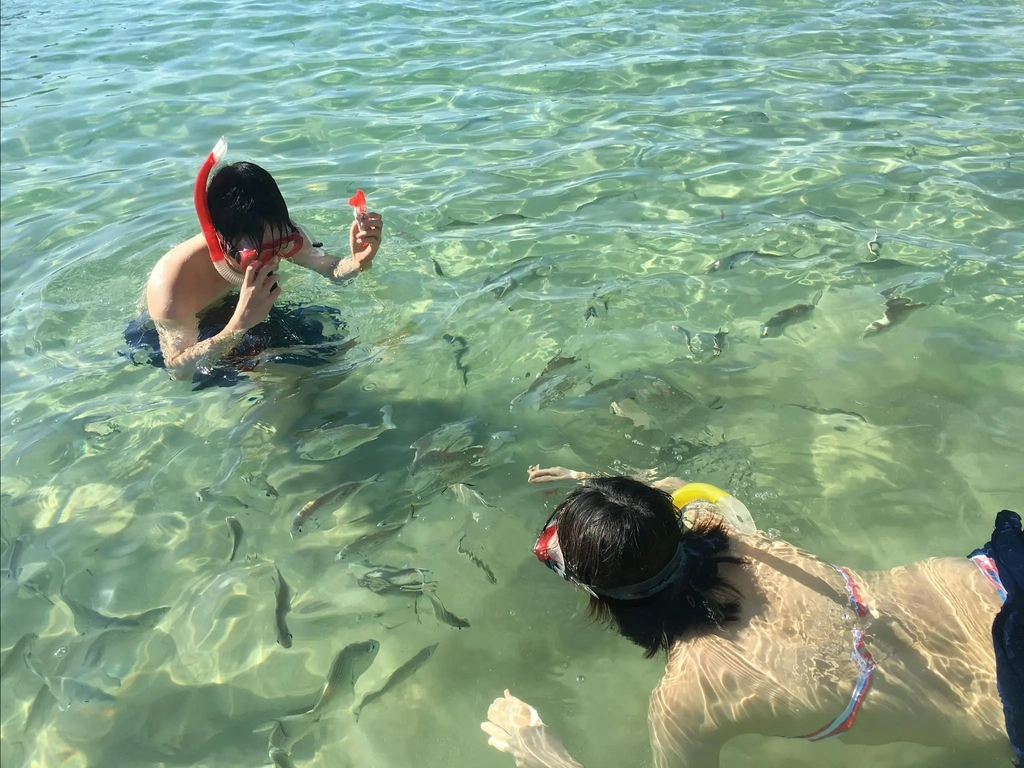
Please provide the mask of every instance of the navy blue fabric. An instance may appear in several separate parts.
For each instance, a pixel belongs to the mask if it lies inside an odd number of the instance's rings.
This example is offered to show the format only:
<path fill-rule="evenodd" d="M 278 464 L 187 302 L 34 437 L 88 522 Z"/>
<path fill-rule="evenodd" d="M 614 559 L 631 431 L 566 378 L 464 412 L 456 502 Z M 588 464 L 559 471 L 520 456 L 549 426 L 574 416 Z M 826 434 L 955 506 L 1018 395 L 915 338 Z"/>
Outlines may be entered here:
<path fill-rule="evenodd" d="M 1002 510 L 997 516 L 991 540 L 979 550 L 993 559 L 998 569 L 1000 579 L 1007 593 L 1006 599 L 991 627 L 996 660 L 997 686 L 1002 701 L 1007 732 L 1016 755 L 1018 764 L 1024 763 L 1024 533 L 1020 516 L 1009 510 Z"/>
<path fill-rule="evenodd" d="M 244 372 L 251 371 L 261 362 L 275 362 L 311 368 L 335 359 L 354 345 L 355 340 L 346 340 L 343 333 L 345 325 L 337 309 L 319 306 L 305 306 L 278 302 L 272 308 L 267 319 L 247 332 L 237 346 L 225 356 L 221 367 L 198 369 L 193 377 L 194 391 L 216 386 L 230 387 L 245 379 Z M 161 368 L 165 366 L 155 325 L 147 319 L 138 319 L 130 322 L 124 334 L 129 350 L 123 354 L 137 364 L 148 364 Z M 222 331 L 233 315 L 238 296 L 230 295 L 203 313 L 199 321 L 199 341 L 209 339 Z"/>

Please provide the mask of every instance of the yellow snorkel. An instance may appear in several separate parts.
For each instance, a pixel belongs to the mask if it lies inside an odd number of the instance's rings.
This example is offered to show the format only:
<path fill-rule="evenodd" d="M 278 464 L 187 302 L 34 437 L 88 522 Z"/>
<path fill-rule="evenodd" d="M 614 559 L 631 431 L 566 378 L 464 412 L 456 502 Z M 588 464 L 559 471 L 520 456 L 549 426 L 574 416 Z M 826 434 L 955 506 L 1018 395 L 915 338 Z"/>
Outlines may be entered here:
<path fill-rule="evenodd" d="M 749 511 L 742 502 L 716 486 L 706 483 L 687 483 L 672 493 L 672 500 L 675 506 L 680 510 L 692 501 L 699 500 L 705 500 L 715 504 L 727 522 L 742 533 L 752 535 L 758 531 Z"/>

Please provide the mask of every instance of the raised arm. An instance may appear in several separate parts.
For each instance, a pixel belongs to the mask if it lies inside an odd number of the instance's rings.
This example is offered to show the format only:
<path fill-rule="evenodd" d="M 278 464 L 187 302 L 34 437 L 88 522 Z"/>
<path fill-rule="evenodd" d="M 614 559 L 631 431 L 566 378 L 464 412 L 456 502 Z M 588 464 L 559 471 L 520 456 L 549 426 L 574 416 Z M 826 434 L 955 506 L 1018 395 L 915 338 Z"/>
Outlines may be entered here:
<path fill-rule="evenodd" d="M 360 272 L 371 268 L 373 259 L 380 248 L 383 225 L 382 217 L 379 213 L 367 212 L 354 221 L 350 228 L 349 244 L 352 257 L 340 259 L 323 251 L 319 244 L 310 242 L 308 235 L 304 233 L 305 242 L 301 251 L 291 259 L 294 263 L 318 273 L 336 282 L 343 282 L 349 280 Z"/>

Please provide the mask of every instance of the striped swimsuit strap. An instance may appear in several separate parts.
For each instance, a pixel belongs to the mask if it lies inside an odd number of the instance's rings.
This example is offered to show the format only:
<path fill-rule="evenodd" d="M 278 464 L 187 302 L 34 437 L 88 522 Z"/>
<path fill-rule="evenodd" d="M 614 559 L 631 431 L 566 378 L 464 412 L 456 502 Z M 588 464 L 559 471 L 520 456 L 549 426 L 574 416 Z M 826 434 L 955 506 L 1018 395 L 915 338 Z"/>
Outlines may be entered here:
<path fill-rule="evenodd" d="M 871 679 L 875 663 L 864 641 L 864 631 L 854 627 L 851 631 L 853 638 L 853 647 L 852 658 L 857 663 L 859 672 L 850 701 L 845 709 L 827 725 L 811 733 L 793 738 L 805 739 L 809 741 L 819 741 L 838 736 L 851 728 L 870 687 Z M 861 593 L 850 572 L 841 566 L 832 566 L 843 577 L 851 606 L 858 616 L 862 618 L 868 616 L 868 608 L 863 602 Z"/>

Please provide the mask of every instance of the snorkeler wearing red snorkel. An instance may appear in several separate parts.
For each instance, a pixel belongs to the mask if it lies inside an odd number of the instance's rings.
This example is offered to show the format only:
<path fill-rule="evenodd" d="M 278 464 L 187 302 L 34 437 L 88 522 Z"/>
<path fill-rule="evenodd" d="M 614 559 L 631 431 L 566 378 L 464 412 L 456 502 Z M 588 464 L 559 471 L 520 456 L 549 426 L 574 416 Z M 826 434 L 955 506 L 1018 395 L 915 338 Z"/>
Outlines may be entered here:
<path fill-rule="evenodd" d="M 222 160 L 228 147 L 222 138 L 203 164 L 195 182 L 194 200 L 202 232 L 170 250 L 160 259 L 149 277 L 145 293 L 148 312 L 157 331 L 162 362 L 175 378 L 190 378 L 197 368 L 207 368 L 240 346 L 250 331 L 267 319 L 280 294 L 278 267 L 284 259 L 341 283 L 370 268 L 380 246 L 383 223 L 379 213 L 367 212 L 362 191 L 350 200 L 355 216 L 349 232 L 350 258 L 331 257 L 305 230 L 291 220 L 285 200 L 271 174 L 253 163 L 240 162 L 222 166 L 206 184 L 215 165 Z M 239 292 L 233 310 L 216 332 L 201 332 L 201 318 L 222 301 L 237 287 Z"/>

